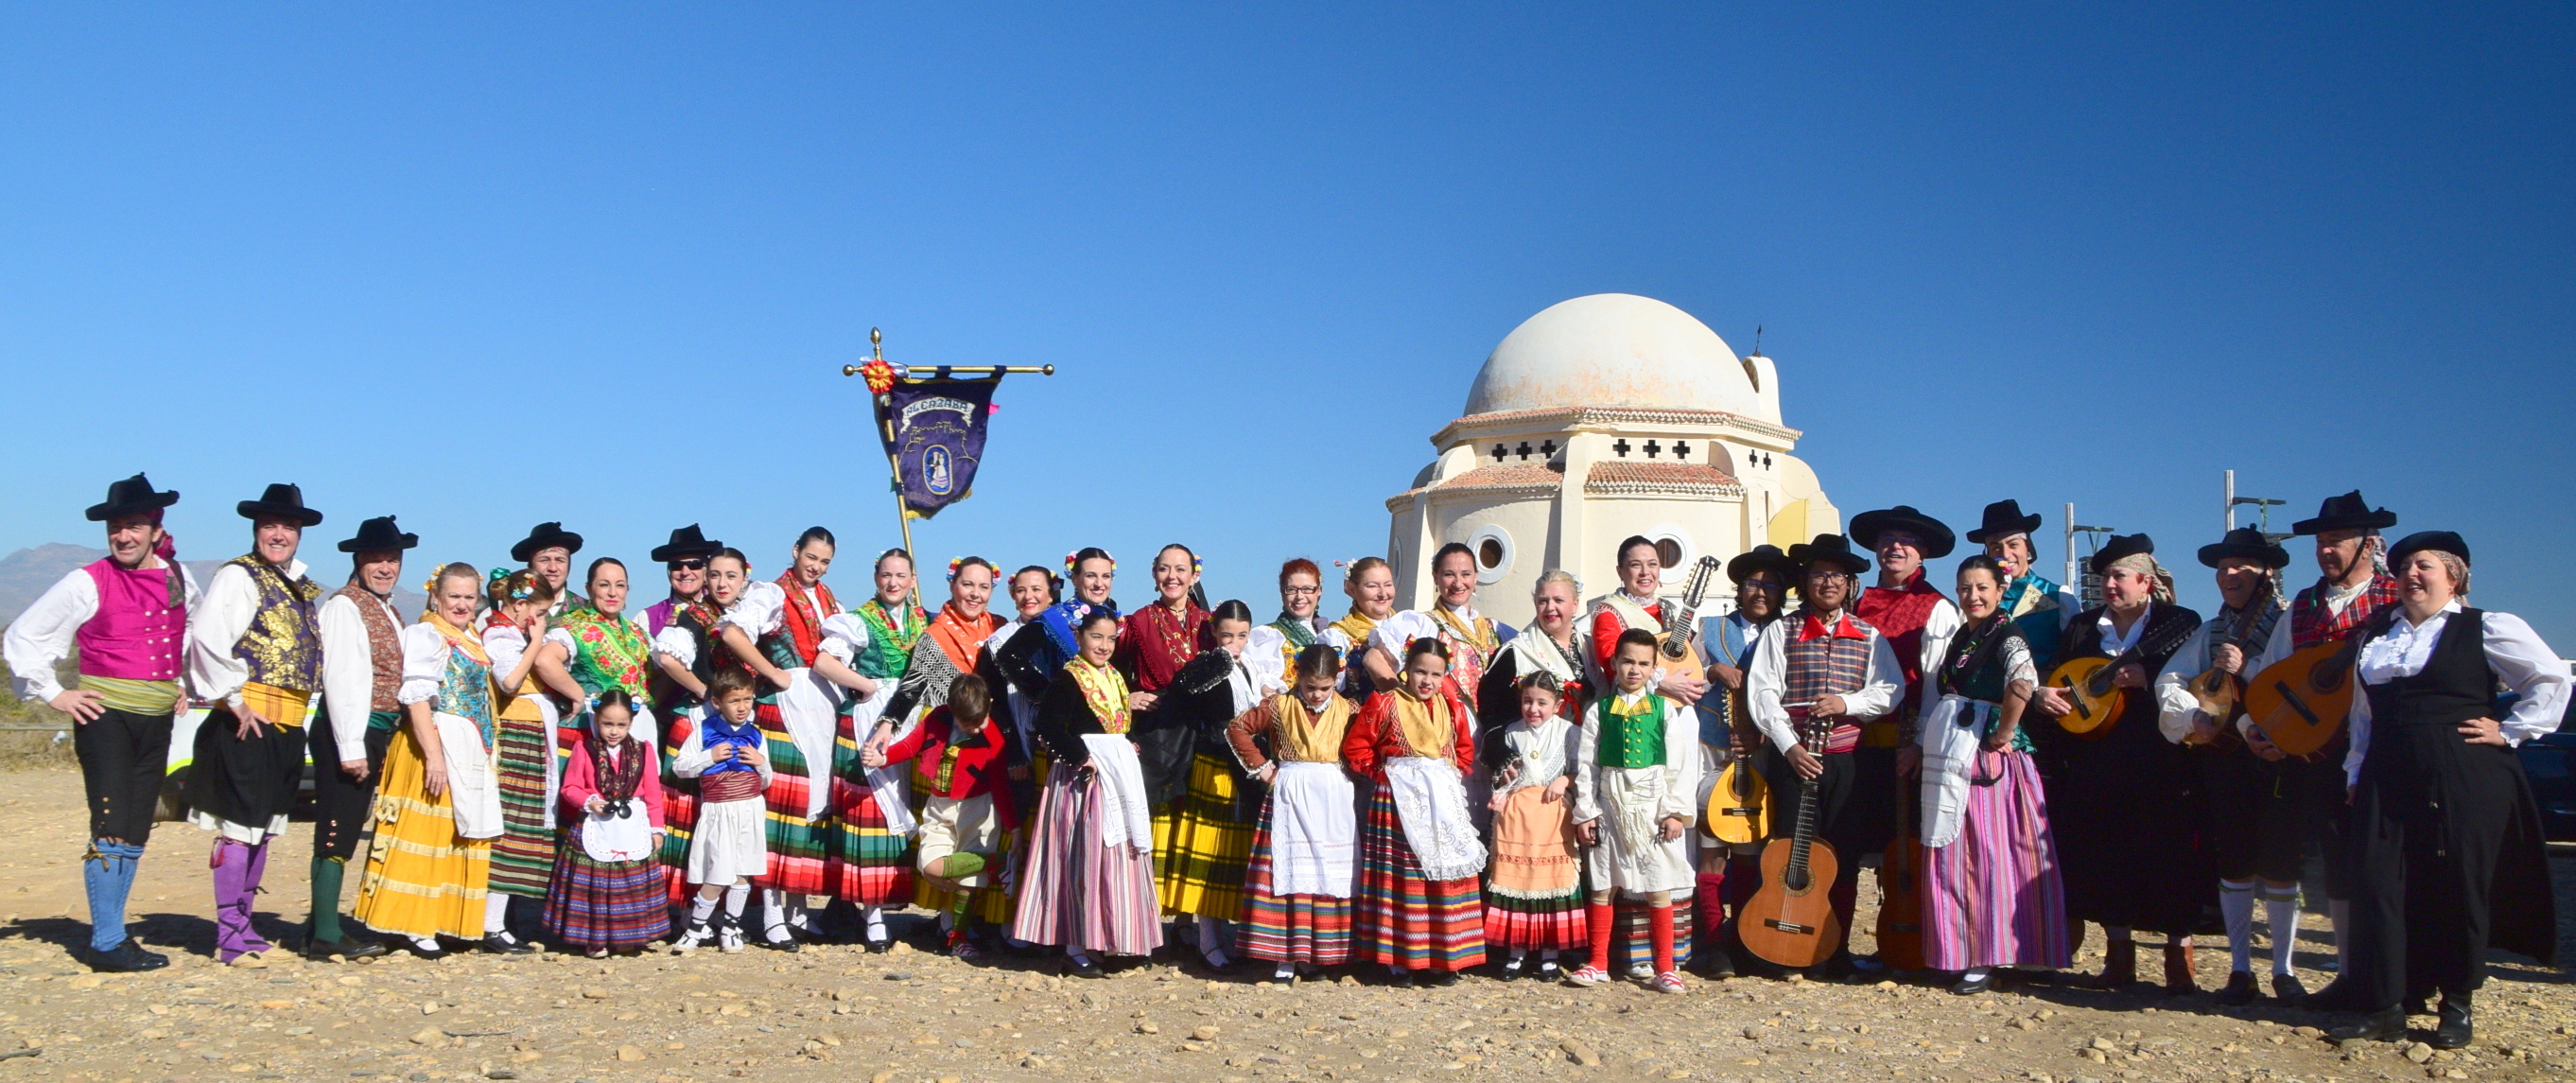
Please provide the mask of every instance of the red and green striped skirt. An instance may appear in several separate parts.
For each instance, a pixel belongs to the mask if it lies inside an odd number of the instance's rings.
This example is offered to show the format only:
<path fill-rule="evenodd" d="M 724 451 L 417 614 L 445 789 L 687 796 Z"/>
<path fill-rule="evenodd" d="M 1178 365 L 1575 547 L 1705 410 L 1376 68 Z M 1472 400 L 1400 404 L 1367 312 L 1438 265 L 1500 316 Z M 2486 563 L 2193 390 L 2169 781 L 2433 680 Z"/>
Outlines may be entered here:
<path fill-rule="evenodd" d="M 824 784 L 813 777 L 803 752 L 785 728 L 779 708 L 772 702 L 760 702 L 755 709 L 755 719 L 763 735 L 763 750 L 770 760 L 772 778 L 766 792 L 766 816 L 767 874 L 761 880 L 762 886 L 794 894 L 815 894 L 827 892 L 826 868 L 831 840 L 830 809 L 827 804 L 820 816 L 807 815 L 816 786 Z"/>
<path fill-rule="evenodd" d="M 830 784 L 834 819 L 826 877 L 832 894 L 859 907 L 900 905 L 914 896 L 911 837 L 892 833 L 867 781 L 867 774 L 858 757 L 864 734 L 858 732 L 854 716 L 845 712 L 839 719 Z"/>
<path fill-rule="evenodd" d="M 1486 961 L 1480 880 L 1474 876 L 1436 882 L 1426 879 L 1404 835 L 1389 789 L 1382 785 L 1372 787 L 1360 831 L 1360 854 L 1355 894 L 1359 961 L 1380 963 L 1408 970 L 1465 971 Z"/>
<path fill-rule="evenodd" d="M 1242 926 L 1238 931 L 1237 945 L 1245 956 L 1282 963 L 1302 963 L 1319 967 L 1340 965 L 1350 961 L 1352 950 L 1353 899 L 1318 895 L 1280 896 L 1272 893 L 1270 817 L 1272 808 L 1266 799 L 1252 834 L 1244 876 Z"/>
<path fill-rule="evenodd" d="M 544 825 L 548 806 L 554 795 L 548 789 L 548 736 L 544 720 L 501 719 L 496 722 L 496 776 L 503 820 L 503 833 L 492 842 L 488 891 L 542 900 L 548 892 L 557 850 L 557 833 Z"/>

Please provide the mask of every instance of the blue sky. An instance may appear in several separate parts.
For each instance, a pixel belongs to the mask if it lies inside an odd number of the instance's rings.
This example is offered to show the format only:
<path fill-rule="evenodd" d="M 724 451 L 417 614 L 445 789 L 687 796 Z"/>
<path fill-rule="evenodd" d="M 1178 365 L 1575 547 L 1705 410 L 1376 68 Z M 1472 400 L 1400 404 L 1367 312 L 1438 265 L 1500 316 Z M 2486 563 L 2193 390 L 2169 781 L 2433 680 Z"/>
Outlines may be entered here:
<path fill-rule="evenodd" d="M 309 550 L 386 511 L 426 538 L 421 557 L 495 563 L 531 522 L 556 518 L 630 559 L 693 519 L 773 571 L 801 527 L 826 523 L 858 557 L 892 542 L 895 522 L 858 382 L 838 375 L 880 325 L 897 361 L 1060 365 L 1060 376 L 1010 382 L 977 496 L 917 530 L 926 556 L 976 551 L 1016 565 L 1103 543 L 1140 573 L 1154 544 L 1183 539 L 1210 560 L 1212 593 L 1268 603 L 1277 560 L 1381 552 L 1387 514 L 1494 342 L 1546 304 L 1602 290 L 1654 295 L 1695 314 L 1743 352 L 1760 323 L 1806 457 L 1847 512 L 1906 501 L 1963 526 L 1998 496 L 2157 536 L 2198 604 L 2212 594 L 2189 549 L 2215 538 L 2220 470 L 2305 517 L 2323 496 L 2358 486 L 2413 527 L 2457 528 L 2477 550 L 2477 596 L 2576 651 L 2561 554 L 2568 536 L 2576 238 L 2576 18 L 2566 7 L 2212 6 L 1771 9 L 1647 7 L 973 8 L 928 20 L 908 7 L 29 7 L 0 10 L 0 349 L 13 402 L 0 548 L 96 538 L 79 511 L 136 468 L 187 494 L 173 521 L 191 558 L 238 551 L 233 502 L 290 479 L 333 516 Z"/>

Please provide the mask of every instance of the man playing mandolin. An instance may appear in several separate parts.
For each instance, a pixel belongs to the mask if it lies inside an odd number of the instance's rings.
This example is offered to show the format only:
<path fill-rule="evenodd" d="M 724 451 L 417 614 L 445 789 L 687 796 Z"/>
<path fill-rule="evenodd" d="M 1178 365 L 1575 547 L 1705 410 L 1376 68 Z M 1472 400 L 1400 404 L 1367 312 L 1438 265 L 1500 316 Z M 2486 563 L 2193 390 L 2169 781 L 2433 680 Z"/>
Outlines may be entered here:
<path fill-rule="evenodd" d="M 2230 948 L 2231 972 L 2218 1002 L 2232 1006 L 2250 1003 L 2259 993 L 2251 967 L 2253 911 L 2259 889 L 2272 943 L 2272 987 L 2276 996 L 2295 1003 L 2305 996 L 2291 965 L 2297 934 L 2298 891 L 2309 835 L 2301 806 L 2283 784 L 2285 769 L 2276 750 L 2267 759 L 2237 739 L 2243 682 L 2290 652 L 2290 631 L 2273 577 L 2289 560 L 2287 553 L 2255 528 L 2238 528 L 2197 552 L 2201 563 L 2214 569 L 2224 606 L 2177 649 L 2155 682 L 2161 732 L 2169 742 L 2199 746 L 2198 763 L 2210 806 L 2211 857 L 2218 879 L 2220 907 Z"/>

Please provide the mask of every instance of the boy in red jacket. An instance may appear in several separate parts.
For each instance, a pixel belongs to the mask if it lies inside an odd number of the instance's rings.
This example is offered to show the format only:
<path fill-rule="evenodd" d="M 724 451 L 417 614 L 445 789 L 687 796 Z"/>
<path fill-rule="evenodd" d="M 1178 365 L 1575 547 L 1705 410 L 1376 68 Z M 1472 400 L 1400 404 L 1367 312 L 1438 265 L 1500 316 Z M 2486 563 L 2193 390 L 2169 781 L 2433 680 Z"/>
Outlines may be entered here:
<path fill-rule="evenodd" d="M 933 710 L 910 734 L 886 747 L 862 750 L 862 763 L 871 767 L 913 760 L 916 779 L 928 795 L 919 830 L 917 869 L 926 880 L 953 893 L 952 908 L 940 916 L 948 954 L 966 961 L 981 955 L 967 936 L 962 920 L 974 901 L 976 891 L 993 886 L 1004 832 L 1018 829 L 1019 819 L 1007 773 L 1009 745 L 990 716 L 992 697 L 986 682 L 975 674 L 963 674 L 950 685 L 948 704 Z"/>

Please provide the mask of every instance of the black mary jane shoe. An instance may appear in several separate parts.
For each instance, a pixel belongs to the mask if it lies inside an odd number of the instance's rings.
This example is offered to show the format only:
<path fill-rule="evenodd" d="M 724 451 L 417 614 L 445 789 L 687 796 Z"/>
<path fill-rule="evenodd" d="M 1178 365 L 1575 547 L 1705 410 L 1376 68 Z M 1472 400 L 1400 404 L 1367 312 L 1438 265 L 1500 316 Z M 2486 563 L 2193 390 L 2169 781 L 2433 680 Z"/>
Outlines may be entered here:
<path fill-rule="evenodd" d="M 803 943 L 794 936 L 792 931 L 786 940 L 770 940 L 765 936 L 758 942 L 763 948 L 784 953 L 800 953 L 803 949 Z"/>
<path fill-rule="evenodd" d="M 1065 962 L 1065 972 L 1067 976 L 1090 979 L 1099 979 L 1108 977 L 1107 972 L 1095 959 L 1068 957 Z"/>
<path fill-rule="evenodd" d="M 447 958 L 455 953 L 442 943 L 433 942 L 432 947 L 425 948 L 415 941 L 405 938 L 398 946 L 402 950 L 417 958 L 428 961 L 433 961 Z"/>
<path fill-rule="evenodd" d="M 1496 966 L 1494 976 L 1496 980 L 1508 982 L 1527 976 L 1524 959 L 1506 959 Z"/>
<path fill-rule="evenodd" d="M 1994 988 L 1994 973 L 1990 970 L 1985 974 L 1972 978 L 1963 975 L 1959 981 L 1949 988 L 1949 992 L 1955 995 L 1970 996 L 1988 993 Z"/>
<path fill-rule="evenodd" d="M 1564 977 L 1564 972 L 1558 960 L 1554 959 L 1542 959 L 1538 965 L 1536 972 L 1537 980 L 1547 983 L 1552 984 L 1562 981 Z"/>
<path fill-rule="evenodd" d="M 2218 1005 L 2234 1007 L 2251 1004 L 2260 994 L 2253 974 L 2246 971 L 2232 971 L 2229 977 L 2226 986 L 2215 995 L 2214 1000 Z"/>
<path fill-rule="evenodd" d="M 2382 1010 L 2368 1013 L 2354 1021 L 2331 1029 L 2326 1036 L 2329 1041 L 2339 1042 L 2354 1041 L 2402 1041 L 2406 1036 L 2407 1016 L 2402 1007 L 2393 1006 Z"/>
<path fill-rule="evenodd" d="M 2274 997 L 2286 1005 L 2302 1005 L 2307 997 L 2306 989 L 2293 974 L 2274 974 L 2272 981 L 2272 990 Z"/>
<path fill-rule="evenodd" d="M 144 950 L 135 939 L 128 937 L 111 950 L 90 952 L 87 963 L 95 973 L 134 973 L 160 969 L 169 966 L 170 959 L 165 955 Z"/>
<path fill-rule="evenodd" d="M 321 940 L 309 938 L 301 953 L 307 959 L 317 961 L 327 961 L 336 955 L 346 962 L 386 955 L 390 950 L 381 942 L 356 940 L 345 936 L 337 940 Z"/>
<path fill-rule="evenodd" d="M 1422 978 L 1422 984 L 1435 988 L 1446 988 L 1458 984 L 1460 977 L 1459 973 L 1448 971 L 1427 971 Z"/>
<path fill-rule="evenodd" d="M 2468 993 L 2445 993 L 2439 1005 L 2437 1029 L 2429 1044 L 2437 1050 L 2457 1050 L 2470 1046 L 2474 1036 L 2471 1014 L 2471 999 Z"/>
<path fill-rule="evenodd" d="M 527 943 L 505 934 L 488 934 L 478 943 L 479 948 L 483 953 L 510 956 L 533 954 L 536 950 Z"/>

